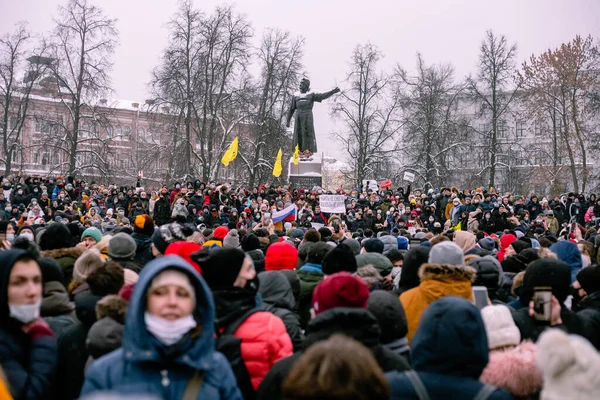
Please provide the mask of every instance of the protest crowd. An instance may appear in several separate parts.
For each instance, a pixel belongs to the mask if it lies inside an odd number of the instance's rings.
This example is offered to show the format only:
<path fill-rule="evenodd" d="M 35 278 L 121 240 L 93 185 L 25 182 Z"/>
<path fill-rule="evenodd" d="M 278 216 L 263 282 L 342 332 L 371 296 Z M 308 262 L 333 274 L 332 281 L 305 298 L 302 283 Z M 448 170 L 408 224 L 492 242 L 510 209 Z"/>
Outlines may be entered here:
<path fill-rule="evenodd" d="M 320 399 L 492 399 L 600 399 L 600 200 L 593 194 L 568 193 L 553 197 L 499 193 L 492 188 L 363 188 L 328 192 L 323 189 L 265 185 L 248 188 L 198 180 L 151 188 L 140 179 L 132 186 L 105 185 L 66 177 L 20 176 L 1 179 L 0 194 L 0 399 L 274 399 L 297 400 Z"/>

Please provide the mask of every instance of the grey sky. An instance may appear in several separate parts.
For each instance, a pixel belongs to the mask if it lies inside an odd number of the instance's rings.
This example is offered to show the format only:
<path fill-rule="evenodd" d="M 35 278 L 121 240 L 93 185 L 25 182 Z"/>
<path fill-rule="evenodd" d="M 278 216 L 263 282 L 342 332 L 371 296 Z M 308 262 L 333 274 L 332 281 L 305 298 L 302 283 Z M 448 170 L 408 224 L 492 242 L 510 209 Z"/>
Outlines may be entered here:
<path fill-rule="evenodd" d="M 237 0 L 236 9 L 248 16 L 255 30 L 255 40 L 257 44 L 265 27 L 276 27 L 306 38 L 304 65 L 315 90 L 329 90 L 337 84 L 342 87 L 352 49 L 358 43 L 370 42 L 378 45 L 385 55 L 380 67 L 389 69 L 398 63 L 413 70 L 416 52 L 421 52 L 427 63 L 450 62 L 456 67 L 456 77 L 461 79 L 475 69 L 479 46 L 487 28 L 506 35 L 510 42 L 518 42 L 520 60 L 572 39 L 576 35 L 600 37 L 600 0 L 505 0 L 501 1 L 461 0 L 305 0 L 301 1 L 253 0 Z M 147 96 L 147 83 L 151 69 L 155 66 L 167 41 L 166 23 L 178 7 L 174 0 L 96 0 L 107 14 L 119 19 L 120 43 L 114 58 L 113 86 L 119 99 L 144 100 Z M 52 28 L 57 5 L 65 2 L 56 0 L 0 0 L 1 34 L 11 30 L 14 23 L 21 20 L 29 21 L 31 30 L 42 32 Z M 329 117 L 329 105 L 325 103 L 315 105 L 314 113 L 319 148 L 329 154 L 343 158 L 339 144 L 327 138 L 335 126 Z M 223 2 L 216 0 L 195 0 L 196 5 L 208 13 Z"/>

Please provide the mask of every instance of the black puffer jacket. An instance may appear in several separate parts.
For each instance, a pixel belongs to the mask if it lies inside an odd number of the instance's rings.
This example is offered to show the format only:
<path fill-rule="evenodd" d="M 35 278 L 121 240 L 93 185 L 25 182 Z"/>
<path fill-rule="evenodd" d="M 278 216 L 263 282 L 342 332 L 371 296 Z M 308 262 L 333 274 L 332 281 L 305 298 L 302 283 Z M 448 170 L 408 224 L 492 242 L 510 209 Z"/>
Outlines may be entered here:
<path fill-rule="evenodd" d="M 578 309 L 577 315 L 581 320 L 583 324 L 583 328 L 585 335 L 596 348 L 596 349 L 600 350 L 600 291 L 596 291 L 585 298 L 578 304 L 577 311 Z"/>
<path fill-rule="evenodd" d="M 380 342 L 380 329 L 377 319 L 368 310 L 360 308 L 335 308 L 323 312 L 315 317 L 309 324 L 304 346 L 306 348 L 317 342 L 325 340 L 337 333 L 345 335 L 360 342 L 371 350 L 377 362 L 384 372 L 391 371 L 403 371 L 411 369 L 408 362 L 401 356 L 384 347 Z M 257 399 L 267 400 L 280 399 L 282 383 L 296 361 L 303 353 L 299 352 L 276 363 L 259 386 Z"/>
<path fill-rule="evenodd" d="M 259 291 L 262 297 L 266 310 L 281 318 L 292 341 L 295 351 L 299 350 L 304 340 L 304 335 L 301 328 L 298 315 L 293 312 L 294 304 L 294 298 L 291 286 L 284 274 L 278 271 L 267 271 L 258 274 L 259 282 Z"/>
<path fill-rule="evenodd" d="M 85 366 L 89 355 L 86 345 L 87 336 L 90 328 L 96 321 L 96 303 L 102 297 L 93 295 L 90 290 L 79 294 L 75 298 L 75 305 L 76 315 L 80 322 L 68 327 L 63 333 L 58 341 L 58 394 L 56 398 L 65 399 L 77 399 L 83 386 Z"/>

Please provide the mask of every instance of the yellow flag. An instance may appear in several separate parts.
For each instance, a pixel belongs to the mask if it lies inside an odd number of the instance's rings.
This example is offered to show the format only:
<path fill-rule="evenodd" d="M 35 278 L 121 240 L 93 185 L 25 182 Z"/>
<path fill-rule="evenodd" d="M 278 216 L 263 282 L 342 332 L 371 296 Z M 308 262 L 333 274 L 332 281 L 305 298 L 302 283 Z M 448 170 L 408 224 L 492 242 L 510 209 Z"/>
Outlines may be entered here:
<path fill-rule="evenodd" d="M 297 144 L 295 148 L 295 150 L 293 156 L 293 161 L 294 165 L 298 165 L 299 163 L 299 145 Z"/>
<path fill-rule="evenodd" d="M 221 162 L 226 166 L 227 166 L 237 157 L 238 151 L 238 137 L 236 136 L 223 156 Z"/>
<path fill-rule="evenodd" d="M 273 176 L 278 177 L 281 175 L 282 169 L 282 152 L 281 148 L 280 148 L 277 154 L 277 157 L 274 165 L 273 172 Z"/>

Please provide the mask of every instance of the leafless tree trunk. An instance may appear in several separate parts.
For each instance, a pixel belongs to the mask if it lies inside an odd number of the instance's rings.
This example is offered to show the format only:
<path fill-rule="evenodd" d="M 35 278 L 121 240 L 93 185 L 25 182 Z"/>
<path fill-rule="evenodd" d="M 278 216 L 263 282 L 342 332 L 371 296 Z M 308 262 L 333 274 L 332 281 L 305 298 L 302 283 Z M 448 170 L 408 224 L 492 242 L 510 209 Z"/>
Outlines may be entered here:
<path fill-rule="evenodd" d="M 16 24 L 15 31 L 0 38 L 0 103 L 1 111 L 0 131 L 2 143 L 1 160 L 5 166 L 5 175 L 10 175 L 13 166 L 14 156 L 22 152 L 21 136 L 27 120 L 31 113 L 29 101 L 33 86 L 45 69 L 47 65 L 37 62 L 29 63 L 29 68 L 26 72 L 25 59 L 25 52 L 30 51 L 37 53 L 34 58 L 44 57 L 45 48 L 32 49 L 28 47 L 31 38 L 31 34 L 24 23 Z M 25 78 L 21 80 L 18 74 L 23 74 Z"/>
<path fill-rule="evenodd" d="M 517 50 L 517 44 L 509 45 L 504 35 L 498 36 L 488 29 L 485 40 L 481 43 L 477 78 L 467 77 L 467 86 L 473 97 L 481 106 L 482 112 L 490 122 L 490 132 L 482 132 L 487 146 L 485 150 L 487 154 L 489 174 L 489 186 L 494 188 L 496 177 L 498 142 L 499 137 L 498 126 L 504 114 L 508 112 L 520 86 L 520 81 L 516 82 L 515 87 L 508 94 L 506 91 L 515 74 L 515 61 Z"/>
<path fill-rule="evenodd" d="M 60 7 L 52 39 L 52 52 L 55 59 L 51 66 L 56 82 L 57 96 L 66 112 L 66 119 L 58 124 L 62 128 L 51 144 L 57 150 L 66 153 L 67 173 L 73 176 L 86 168 L 95 168 L 108 163 L 104 155 L 107 139 L 103 139 L 104 135 L 100 128 L 105 128 L 108 119 L 106 108 L 98 105 L 100 98 L 111 92 L 109 73 L 112 67 L 110 59 L 117 42 L 116 20 L 106 17 L 100 8 L 90 4 L 85 0 L 69 0 L 66 6 Z M 78 155 L 83 159 L 78 162 Z M 92 157 L 86 160 L 87 154 Z"/>
<path fill-rule="evenodd" d="M 393 156 L 398 148 L 397 136 L 402 126 L 399 115 L 400 107 L 400 100 L 392 76 L 377 70 L 377 64 L 382 55 L 379 49 L 371 44 L 357 46 L 353 52 L 350 63 L 351 69 L 346 78 L 347 88 L 337 97 L 332 109 L 332 115 L 343 124 L 342 131 L 333 133 L 343 145 L 350 159 L 351 171 L 346 171 L 352 181 L 359 185 L 365 179 L 377 178 L 377 171 L 373 169 L 377 164 L 386 160 Z"/>
<path fill-rule="evenodd" d="M 410 171 L 415 172 L 418 181 L 428 187 L 440 187 L 445 183 L 449 181 L 452 165 L 451 161 L 456 153 L 470 152 L 468 144 L 462 133 L 466 124 L 456 110 L 458 100 L 463 88 L 454 83 L 454 68 L 450 65 L 437 65 L 427 66 L 421 56 L 417 53 L 417 68 L 416 75 L 412 76 L 400 66 L 396 67 L 402 85 L 401 96 L 401 104 L 403 112 L 403 122 L 405 127 L 403 135 L 403 152 L 406 156 L 404 164 L 412 167 Z"/>
<path fill-rule="evenodd" d="M 247 141 L 243 144 L 250 151 L 248 156 L 241 155 L 242 160 L 248 172 L 248 183 L 251 188 L 257 181 L 262 182 L 266 176 L 271 176 L 272 160 L 280 147 L 285 149 L 290 141 L 286 134 L 284 127 L 285 108 L 289 103 L 291 96 L 298 84 L 302 62 L 304 39 L 292 37 L 291 33 L 269 29 L 264 33 L 262 43 L 257 52 L 258 59 L 261 71 L 257 86 L 258 95 L 253 108 L 258 109 L 253 116 L 254 123 Z"/>

